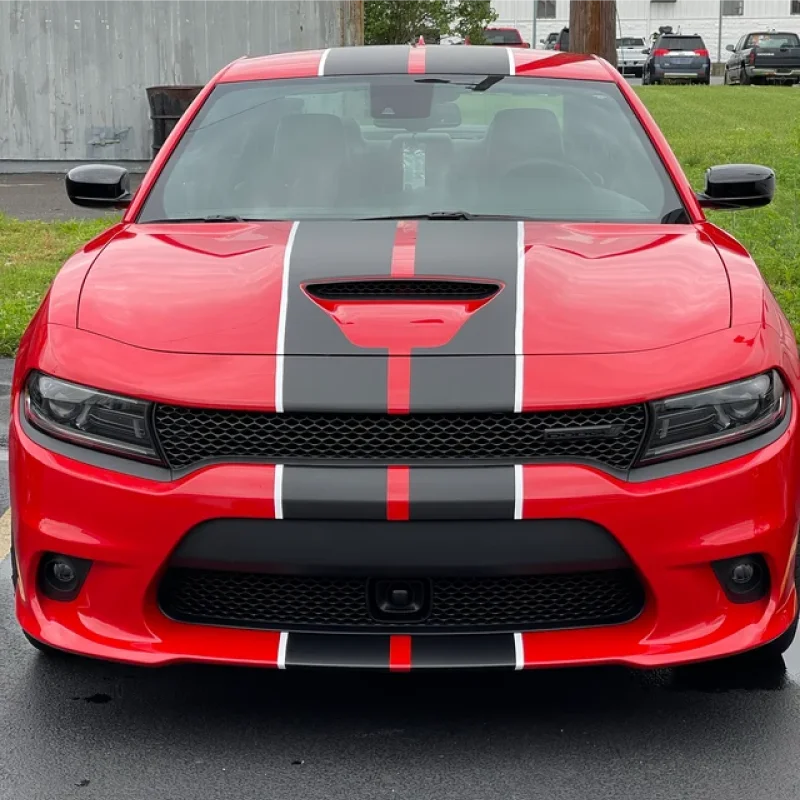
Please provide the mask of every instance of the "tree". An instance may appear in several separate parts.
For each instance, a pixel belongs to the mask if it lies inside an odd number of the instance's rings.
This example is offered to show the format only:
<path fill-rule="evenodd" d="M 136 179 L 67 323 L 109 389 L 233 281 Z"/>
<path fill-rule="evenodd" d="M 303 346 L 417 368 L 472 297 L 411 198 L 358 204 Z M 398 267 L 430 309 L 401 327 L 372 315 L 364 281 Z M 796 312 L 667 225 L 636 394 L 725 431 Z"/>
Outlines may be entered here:
<path fill-rule="evenodd" d="M 455 35 L 470 39 L 471 43 L 480 43 L 483 39 L 482 30 L 498 17 L 491 6 L 491 0 L 365 0 L 365 44 L 407 44 L 423 36 L 430 42 L 438 41 L 442 36 Z"/>
<path fill-rule="evenodd" d="M 616 66 L 616 0 L 570 0 L 569 48 L 570 52 L 595 54 L 609 61 L 612 65 Z"/>

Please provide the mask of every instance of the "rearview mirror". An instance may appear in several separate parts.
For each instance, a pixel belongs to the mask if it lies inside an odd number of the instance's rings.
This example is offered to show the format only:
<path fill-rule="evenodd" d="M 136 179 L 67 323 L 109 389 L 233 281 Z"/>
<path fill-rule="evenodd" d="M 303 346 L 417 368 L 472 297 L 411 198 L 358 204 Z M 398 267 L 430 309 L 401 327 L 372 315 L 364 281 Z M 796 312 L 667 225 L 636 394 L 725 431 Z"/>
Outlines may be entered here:
<path fill-rule="evenodd" d="M 728 44 L 725 49 L 730 52 L 734 52 L 735 50 L 734 45 L 730 44 Z"/>
<path fill-rule="evenodd" d="M 697 197 L 702 207 L 712 209 L 731 210 L 761 207 L 771 203 L 775 190 L 775 172 L 766 166 L 743 164 L 729 164 L 731 165 L 713 166 L 707 170 L 705 178 L 705 189 L 703 193 L 698 193 Z"/>
<path fill-rule="evenodd" d="M 91 208 L 125 208 L 130 204 L 132 197 L 130 190 L 130 178 L 127 170 L 120 166 L 105 164 L 88 164 L 73 168 L 66 174 L 66 190 L 70 201 L 76 205 Z"/>

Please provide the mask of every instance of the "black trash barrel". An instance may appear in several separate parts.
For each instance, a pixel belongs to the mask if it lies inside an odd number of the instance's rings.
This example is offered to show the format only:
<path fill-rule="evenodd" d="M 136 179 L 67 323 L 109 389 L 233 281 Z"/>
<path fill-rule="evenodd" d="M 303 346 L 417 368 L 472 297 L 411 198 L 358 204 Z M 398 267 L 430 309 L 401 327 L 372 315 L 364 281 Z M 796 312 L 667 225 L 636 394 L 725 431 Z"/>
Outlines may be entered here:
<path fill-rule="evenodd" d="M 203 86 L 160 86 L 147 88 L 146 92 L 150 109 L 150 116 L 153 126 L 153 135 L 152 150 L 154 156 L 158 152 L 177 122 L 201 90 Z"/>

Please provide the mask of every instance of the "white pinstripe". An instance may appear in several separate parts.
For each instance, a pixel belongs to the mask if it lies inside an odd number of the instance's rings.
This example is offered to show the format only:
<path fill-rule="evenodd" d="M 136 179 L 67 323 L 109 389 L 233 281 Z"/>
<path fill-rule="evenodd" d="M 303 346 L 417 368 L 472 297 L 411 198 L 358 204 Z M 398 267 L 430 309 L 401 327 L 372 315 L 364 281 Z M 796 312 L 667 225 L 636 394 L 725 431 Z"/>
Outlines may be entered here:
<path fill-rule="evenodd" d="M 523 403 L 524 351 L 523 333 L 524 321 L 525 263 L 524 222 L 520 221 L 517 224 L 517 263 L 516 286 L 515 337 L 515 386 L 514 409 L 515 413 L 521 412 Z"/>
<path fill-rule="evenodd" d="M 279 634 L 280 635 L 277 659 L 277 668 L 282 670 L 286 669 L 286 653 L 288 642 L 289 633 L 284 631 Z"/>
<path fill-rule="evenodd" d="M 276 349 L 275 396 L 275 411 L 281 414 L 284 410 L 283 394 L 284 388 L 284 368 L 286 325 L 288 298 L 289 277 L 292 251 L 299 222 L 294 222 L 289 235 L 284 253 L 283 268 Z"/>
<path fill-rule="evenodd" d="M 520 633 L 514 633 L 515 657 L 515 670 L 522 670 L 524 667 L 524 648 L 522 634 Z"/>
<path fill-rule="evenodd" d="M 273 493 L 275 519 L 283 519 L 282 491 L 283 481 L 283 474 L 284 464 L 276 464 L 275 469 Z"/>
<path fill-rule="evenodd" d="M 515 60 L 513 50 L 510 48 L 506 48 L 508 57 L 509 65 L 509 75 L 514 77 L 515 73 Z"/>
<path fill-rule="evenodd" d="M 330 48 L 323 51 L 318 68 L 318 76 L 324 76 L 324 70 L 326 62 L 330 52 Z"/>

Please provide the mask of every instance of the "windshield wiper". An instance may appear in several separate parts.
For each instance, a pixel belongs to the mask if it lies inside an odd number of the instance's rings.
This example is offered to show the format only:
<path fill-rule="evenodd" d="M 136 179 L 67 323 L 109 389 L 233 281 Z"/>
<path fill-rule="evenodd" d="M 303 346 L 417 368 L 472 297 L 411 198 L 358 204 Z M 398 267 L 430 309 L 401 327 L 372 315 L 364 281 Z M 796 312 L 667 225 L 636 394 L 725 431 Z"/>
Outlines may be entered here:
<path fill-rule="evenodd" d="M 416 214 L 398 214 L 353 218 L 353 221 L 411 220 L 452 221 L 475 220 L 523 220 L 532 218 L 514 215 L 472 213 L 467 211 L 461 210 L 457 211 L 438 211 Z"/>
<path fill-rule="evenodd" d="M 251 221 L 245 218 L 235 215 L 218 214 L 201 217 L 169 218 L 146 220 L 142 224 L 157 223 L 217 223 L 236 222 Z"/>

